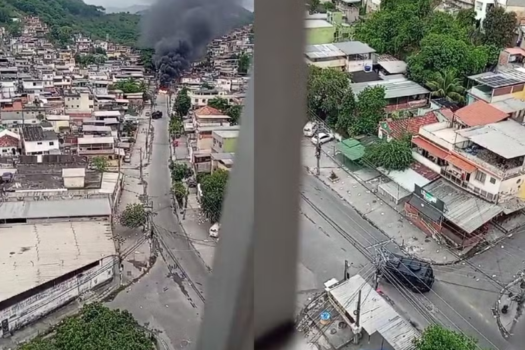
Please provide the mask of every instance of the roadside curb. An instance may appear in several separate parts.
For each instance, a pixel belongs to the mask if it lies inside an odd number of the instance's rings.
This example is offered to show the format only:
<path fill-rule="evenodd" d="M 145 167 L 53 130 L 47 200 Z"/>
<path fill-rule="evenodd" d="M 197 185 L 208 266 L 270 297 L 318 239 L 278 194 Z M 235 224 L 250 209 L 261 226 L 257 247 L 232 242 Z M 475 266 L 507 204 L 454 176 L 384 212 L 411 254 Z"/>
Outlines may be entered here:
<path fill-rule="evenodd" d="M 367 221 L 368 223 L 386 236 L 408 256 L 415 258 L 422 261 L 427 262 L 433 265 L 440 266 L 447 266 L 454 265 L 460 262 L 469 258 L 470 257 L 462 257 L 456 260 L 444 262 L 439 262 L 429 259 L 417 256 L 408 252 L 397 242 L 387 233 L 374 222 L 370 219 L 364 213 L 359 210 L 351 203 L 339 193 L 326 183 L 322 177 L 318 176 L 312 172 L 308 166 L 304 166 L 309 174 L 320 180 L 320 182 L 327 187 L 341 199 L 351 207 L 358 213 L 360 217 Z M 346 174 L 349 172 L 345 170 Z M 445 247 L 449 252 L 451 251 Z"/>

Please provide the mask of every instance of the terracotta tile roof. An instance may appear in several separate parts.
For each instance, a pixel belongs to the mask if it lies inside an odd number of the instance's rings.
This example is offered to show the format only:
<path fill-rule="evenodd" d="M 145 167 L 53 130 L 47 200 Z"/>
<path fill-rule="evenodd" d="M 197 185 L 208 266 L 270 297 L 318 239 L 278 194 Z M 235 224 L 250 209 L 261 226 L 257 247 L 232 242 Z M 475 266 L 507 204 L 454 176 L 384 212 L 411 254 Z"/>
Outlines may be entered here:
<path fill-rule="evenodd" d="M 417 136 L 412 138 L 412 143 L 414 144 L 420 148 L 428 152 L 432 155 L 441 159 L 445 159 L 449 154 L 448 151 L 442 149 L 436 146 L 432 143 L 421 137 Z"/>
<path fill-rule="evenodd" d="M 447 108 L 443 108 L 439 110 L 439 114 L 440 113 L 446 118 L 451 121 L 452 121 L 454 117 L 454 113 L 451 109 Z"/>
<path fill-rule="evenodd" d="M 448 162 L 452 164 L 458 168 L 470 174 L 477 170 L 476 166 L 475 166 L 459 157 L 453 155 L 449 155 L 444 159 Z"/>
<path fill-rule="evenodd" d="M 456 111 L 455 116 L 462 122 L 469 127 L 485 125 L 498 122 L 503 120 L 508 117 L 507 113 L 503 112 L 496 108 L 483 101 L 477 101 Z"/>
<path fill-rule="evenodd" d="M 427 179 L 431 181 L 435 180 L 440 177 L 440 175 L 431 169 L 419 162 L 415 161 L 415 162 L 411 164 L 410 168 Z"/>
<path fill-rule="evenodd" d="M 195 111 L 195 115 L 199 116 L 214 115 L 222 115 L 222 112 L 215 108 L 209 106 L 205 106 Z"/>
<path fill-rule="evenodd" d="M 414 135 L 418 135 L 420 127 L 431 124 L 438 123 L 438 120 L 436 116 L 433 112 L 429 112 L 424 115 L 410 118 L 388 121 L 381 123 L 383 129 L 388 128 L 385 130 L 392 138 L 396 139 L 403 136 L 403 134 L 408 133 Z"/>
<path fill-rule="evenodd" d="M 0 138 L 0 147 L 15 147 L 15 148 L 19 146 L 19 140 L 14 137 L 10 135 L 1 135 Z"/>

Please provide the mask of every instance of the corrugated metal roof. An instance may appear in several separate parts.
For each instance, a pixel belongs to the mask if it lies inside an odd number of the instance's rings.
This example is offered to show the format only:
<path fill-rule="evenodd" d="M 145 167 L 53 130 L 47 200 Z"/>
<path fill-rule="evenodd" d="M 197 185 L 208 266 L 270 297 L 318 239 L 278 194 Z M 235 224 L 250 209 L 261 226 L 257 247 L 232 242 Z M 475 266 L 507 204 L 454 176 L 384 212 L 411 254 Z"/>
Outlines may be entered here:
<path fill-rule="evenodd" d="M 360 83 L 352 84 L 350 85 L 355 95 L 357 95 L 368 87 L 379 86 L 383 86 L 385 90 L 385 97 L 386 99 L 402 97 L 408 97 L 423 94 L 429 94 L 430 91 L 418 84 L 405 78 L 396 79 L 385 81 L 380 81 Z"/>
<path fill-rule="evenodd" d="M 329 290 L 332 297 L 340 305 L 344 307 L 348 313 L 352 315 L 354 311 L 358 296 L 358 292 L 360 289 L 363 296 L 361 304 L 361 326 L 370 336 L 377 332 L 396 350 L 414 350 L 413 340 L 419 337 L 417 330 L 407 321 L 395 311 L 393 307 L 368 284 L 364 278 L 359 275 L 356 275 Z"/>
<path fill-rule="evenodd" d="M 62 222 L 47 224 L 32 224 L 12 225 L 5 227 L 0 227 L 0 235 L 2 242 L 0 246 L 0 265 L 2 269 L 0 276 L 0 301 L 2 301 L 103 258 L 116 254 L 112 236 L 110 223 L 98 221 L 83 221 L 79 222 Z M 50 202 L 40 202 L 45 204 Z"/>
<path fill-rule="evenodd" d="M 311 59 L 320 58 L 334 58 L 341 57 L 343 58 L 347 55 L 332 44 L 321 44 L 319 45 L 310 45 L 306 46 L 305 53 L 306 56 Z"/>
<path fill-rule="evenodd" d="M 452 222 L 466 232 L 471 233 L 492 219 L 503 211 L 503 208 L 483 200 L 462 190 L 442 179 L 440 179 L 423 188 L 437 198 L 444 202 L 445 206 L 444 216 L 448 220 Z"/>
<path fill-rule="evenodd" d="M 502 122 L 490 124 L 480 127 L 475 127 L 458 131 L 458 134 L 468 139 L 482 147 L 487 149 L 496 154 L 507 159 L 517 158 L 515 157 L 525 156 L 525 141 L 524 137 L 525 133 L 525 127 L 513 120 L 507 120 Z"/>
<path fill-rule="evenodd" d="M 108 198 L 91 198 L 89 199 L 55 200 L 43 201 L 27 201 L 5 202 L 0 203 L 0 220 L 13 219 L 27 219 L 50 218 L 81 217 L 111 216 L 111 206 Z"/>
<path fill-rule="evenodd" d="M 510 98 L 505 100 L 492 103 L 490 104 L 494 107 L 506 113 L 512 113 L 520 111 L 525 109 L 525 101 L 520 99 L 514 98 Z"/>
<path fill-rule="evenodd" d="M 345 42 L 341 42 L 332 44 L 347 55 L 363 54 L 376 52 L 375 50 L 368 45 L 364 43 L 357 41 L 349 41 Z"/>

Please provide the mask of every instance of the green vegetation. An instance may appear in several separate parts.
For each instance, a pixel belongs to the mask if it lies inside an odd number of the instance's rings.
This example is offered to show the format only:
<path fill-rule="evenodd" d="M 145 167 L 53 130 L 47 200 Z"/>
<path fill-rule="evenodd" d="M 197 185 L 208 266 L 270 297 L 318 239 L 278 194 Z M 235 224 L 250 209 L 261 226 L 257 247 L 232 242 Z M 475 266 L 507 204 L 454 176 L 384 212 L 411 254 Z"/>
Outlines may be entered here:
<path fill-rule="evenodd" d="M 372 14 L 364 21 L 357 24 L 355 31 L 355 39 L 367 43 L 381 54 L 390 54 L 407 61 L 409 78 L 422 84 L 432 80 L 435 72 L 443 72 L 454 69 L 461 80 L 466 76 L 482 72 L 497 62 L 499 50 L 512 44 L 513 31 L 516 21 L 515 14 L 508 14 L 501 8 L 496 7 L 489 11 L 484 23 L 485 29 L 483 34 L 478 27 L 473 9 L 460 10 L 456 16 L 439 11 L 431 11 L 435 1 L 429 0 L 389 0 L 384 2 L 381 10 Z"/>
<path fill-rule="evenodd" d="M 140 92 L 144 93 L 148 90 L 144 82 L 139 82 L 132 78 L 130 78 L 125 80 L 119 81 L 112 85 L 110 87 L 111 90 L 120 90 L 124 92 L 125 93 L 140 93 Z"/>
<path fill-rule="evenodd" d="M 145 227 L 147 220 L 148 213 L 144 205 L 140 203 L 135 203 L 131 204 L 128 204 L 125 209 L 120 216 L 120 224 L 125 227 L 134 228 Z"/>
<path fill-rule="evenodd" d="M 188 95 L 188 90 L 187 88 L 183 88 L 177 95 L 174 105 L 174 110 L 178 116 L 182 117 L 187 115 L 191 107 L 191 100 L 189 96 Z"/>
<path fill-rule="evenodd" d="M 176 138 L 177 138 L 182 134 L 183 130 L 183 124 L 181 119 L 175 115 L 172 115 L 170 119 L 169 126 L 169 131 L 170 135 Z"/>
<path fill-rule="evenodd" d="M 155 339 L 144 331 L 133 317 L 128 311 L 112 310 L 99 303 L 94 303 L 84 306 L 78 315 L 72 316 L 67 318 L 57 326 L 53 335 L 47 338 L 43 338 L 39 337 L 21 346 L 19 350 L 89 350 L 94 349 L 117 350 L 127 349 L 142 350 L 151 350 L 155 349 Z"/>
<path fill-rule="evenodd" d="M 216 97 L 208 101 L 208 106 L 218 109 L 222 113 L 230 117 L 230 124 L 235 125 L 239 124 L 242 111 L 242 105 L 230 105 L 226 99 L 220 97 Z"/>
<path fill-rule="evenodd" d="M 155 71 L 155 65 L 153 61 L 154 49 L 141 49 L 140 52 L 140 62 L 144 67 L 146 71 L 146 72 L 151 73 Z"/>
<path fill-rule="evenodd" d="M 323 69 L 310 65 L 307 83 L 307 109 L 310 116 L 319 118 L 327 122 L 327 124 L 337 132 L 345 136 L 351 135 L 374 134 L 376 133 L 378 122 L 384 119 L 385 115 L 384 109 L 386 104 L 384 88 L 380 86 L 370 87 L 361 92 L 356 99 L 350 87 L 350 83 L 347 75 L 343 72 L 332 69 Z"/>
<path fill-rule="evenodd" d="M 376 167 L 382 167 L 387 170 L 403 170 L 409 167 L 413 162 L 411 146 L 411 135 L 408 135 L 400 139 L 394 139 L 389 142 L 385 140 L 371 145 L 366 148 L 362 162 L 366 165 Z"/>
<path fill-rule="evenodd" d="M 432 92 L 432 96 L 439 97 L 444 97 L 449 101 L 454 102 L 463 103 L 465 100 L 464 96 L 465 90 L 461 83 L 461 79 L 457 78 L 455 71 L 449 70 L 442 73 L 440 72 L 435 73 L 433 80 L 427 81 L 426 85 L 430 88 Z"/>
<path fill-rule="evenodd" d="M 188 178 L 192 176 L 193 172 L 191 168 L 185 163 L 179 163 L 171 162 L 170 165 L 171 176 L 173 183 L 178 182 Z"/>
<path fill-rule="evenodd" d="M 86 67 L 86 66 L 94 64 L 98 65 L 103 64 L 106 62 L 107 58 L 105 55 L 97 54 L 87 54 L 81 55 L 77 53 L 74 58 L 75 58 L 75 62 L 82 67 Z"/>
<path fill-rule="evenodd" d="M 328 1 L 321 3 L 320 0 L 311 0 L 308 2 L 310 14 L 311 13 L 325 13 L 328 11 L 332 11 L 336 10 L 336 6 L 335 5 L 332 1 Z"/>
<path fill-rule="evenodd" d="M 202 210 L 212 223 L 219 222 L 222 210 L 225 193 L 229 175 L 230 172 L 220 169 L 215 171 L 210 175 L 204 176 L 201 181 L 202 196 L 201 203 Z"/>
<path fill-rule="evenodd" d="M 415 341 L 415 346 L 416 350 L 479 350 L 480 348 L 477 343 L 476 340 L 463 334 L 447 329 L 437 325 L 433 325 L 426 328 L 421 337 Z"/>
<path fill-rule="evenodd" d="M 250 66 L 251 56 L 245 53 L 241 53 L 238 59 L 238 64 L 237 71 L 239 74 L 246 75 L 248 72 Z"/>
<path fill-rule="evenodd" d="M 105 157 L 97 156 L 92 159 L 92 163 L 93 167 L 99 172 L 102 173 L 106 171 L 107 171 L 108 165 L 108 161 Z"/>
<path fill-rule="evenodd" d="M 139 15 L 125 13 L 105 14 L 102 7 L 86 4 L 80 0 L 0 0 L 0 24 L 8 24 L 8 29 L 11 29 L 11 18 L 27 16 L 37 16 L 50 27 L 50 38 L 61 44 L 67 44 L 71 39 L 71 34 L 80 33 L 96 39 L 105 39 L 107 34 L 113 42 L 129 45 L 136 45 L 139 33 Z"/>
<path fill-rule="evenodd" d="M 188 194 L 188 190 L 184 184 L 180 181 L 178 181 L 173 184 L 172 191 L 178 204 L 181 208 L 184 204 L 184 202 Z"/>

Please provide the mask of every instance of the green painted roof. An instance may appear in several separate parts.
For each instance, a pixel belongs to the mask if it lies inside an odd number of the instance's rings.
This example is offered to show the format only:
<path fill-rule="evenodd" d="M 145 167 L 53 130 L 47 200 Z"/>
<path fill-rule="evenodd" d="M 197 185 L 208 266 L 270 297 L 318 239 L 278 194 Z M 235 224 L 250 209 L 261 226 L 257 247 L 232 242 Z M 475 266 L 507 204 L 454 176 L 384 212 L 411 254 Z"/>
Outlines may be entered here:
<path fill-rule="evenodd" d="M 365 148 L 360 142 L 354 139 L 350 138 L 342 141 L 338 143 L 338 148 L 341 153 L 347 158 L 352 161 L 355 161 L 360 159 L 364 156 Z"/>

